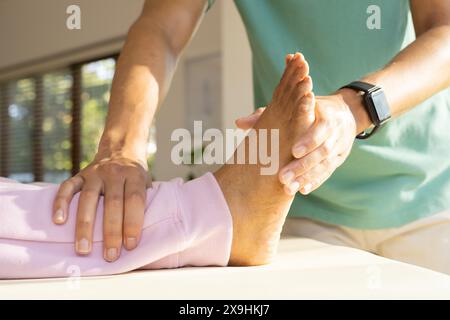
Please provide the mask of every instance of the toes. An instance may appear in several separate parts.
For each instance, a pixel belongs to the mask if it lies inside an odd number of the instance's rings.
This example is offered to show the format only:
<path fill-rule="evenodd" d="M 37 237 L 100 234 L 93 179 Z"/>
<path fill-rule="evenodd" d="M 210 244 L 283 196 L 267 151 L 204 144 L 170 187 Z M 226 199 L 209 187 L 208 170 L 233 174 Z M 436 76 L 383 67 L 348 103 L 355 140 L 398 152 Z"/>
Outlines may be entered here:
<path fill-rule="evenodd" d="M 286 88 L 286 94 L 288 98 L 291 98 L 291 94 L 299 92 L 298 88 L 302 88 L 306 85 L 303 95 L 305 94 L 312 89 L 312 81 L 308 82 L 308 81 L 301 85 L 308 75 L 309 73 L 309 67 L 308 63 L 304 60 L 300 60 L 298 57 L 297 59 L 290 61 L 293 66 L 293 70 L 286 82 L 285 86 Z M 295 101 L 297 97 L 295 95 L 292 100 Z M 309 85 L 311 88 L 310 90 L 307 90 Z"/>
<path fill-rule="evenodd" d="M 293 64 L 295 69 L 293 80 L 298 82 L 303 80 L 309 73 L 309 65 L 307 61 L 299 58 L 292 61 Z"/>
<path fill-rule="evenodd" d="M 287 64 L 285 72 L 286 76 L 286 80 L 290 80 L 293 78 L 293 74 L 298 70 L 296 69 L 301 69 L 306 62 L 304 57 L 301 53 L 297 53 L 295 54 L 290 56 L 290 59 Z M 299 73 L 297 73 L 298 77 Z"/>
<path fill-rule="evenodd" d="M 294 54 L 287 54 L 285 58 L 285 67 L 287 67 L 287 66 L 294 56 Z"/>
<path fill-rule="evenodd" d="M 293 59 L 296 60 L 306 61 L 305 60 L 305 59 L 302 53 L 298 52 L 297 52 L 293 55 Z"/>
<path fill-rule="evenodd" d="M 298 82 L 302 81 L 309 73 L 309 67 L 302 54 L 298 53 L 292 55 L 287 55 L 286 58 L 287 65 L 284 72 L 279 84 L 275 92 L 275 97 L 279 98 L 283 97 L 288 98 L 290 97 Z"/>
<path fill-rule="evenodd" d="M 296 62 L 299 58 L 299 56 L 295 55 L 291 55 L 291 59 L 288 61 L 281 79 L 279 85 L 279 87 L 285 87 L 287 83 L 289 83 L 293 73 L 295 70 L 297 66 Z"/>

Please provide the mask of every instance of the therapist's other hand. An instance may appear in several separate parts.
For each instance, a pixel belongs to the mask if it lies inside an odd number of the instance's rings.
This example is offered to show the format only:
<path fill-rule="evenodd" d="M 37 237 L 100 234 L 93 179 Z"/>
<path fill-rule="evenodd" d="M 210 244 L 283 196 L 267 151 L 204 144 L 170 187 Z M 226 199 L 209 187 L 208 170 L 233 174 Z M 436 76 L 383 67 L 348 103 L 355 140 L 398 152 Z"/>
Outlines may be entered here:
<path fill-rule="evenodd" d="M 351 110 L 339 92 L 329 96 L 320 96 L 316 97 L 316 117 L 314 125 L 308 130 L 306 134 L 298 138 L 292 149 L 292 154 L 295 159 L 279 171 L 279 178 L 281 183 L 285 185 L 286 193 L 291 194 L 296 189 L 302 194 L 306 195 L 315 190 L 327 180 L 332 174 L 345 160 L 348 156 L 350 152 L 357 133 L 356 119 Z M 236 125 L 242 129 L 249 129 L 255 124 L 259 117 L 264 112 L 264 108 L 259 108 L 253 114 L 236 120 Z"/>
<path fill-rule="evenodd" d="M 136 247 L 140 239 L 143 224 L 146 199 L 146 189 L 152 185 L 146 161 L 131 157 L 118 154 L 108 156 L 97 154 L 93 162 L 73 177 L 66 180 L 61 184 L 54 201 L 53 212 L 53 221 L 57 224 L 64 224 L 67 219 L 69 206 L 74 194 L 80 191 L 77 213 L 75 237 L 75 251 L 80 255 L 87 255 L 92 251 L 93 234 L 96 212 L 100 195 L 104 195 L 103 240 L 104 246 L 103 250 L 104 260 L 111 262 L 117 260 L 120 255 L 122 243 L 127 250 L 131 250 Z"/>
<path fill-rule="evenodd" d="M 355 118 L 350 108 L 339 94 L 335 95 L 316 97 L 316 119 L 315 123 L 309 131 L 303 136 L 298 138 L 292 149 L 292 154 L 295 159 L 279 171 L 279 176 L 281 183 L 285 184 L 287 192 L 291 189 L 287 186 L 297 181 L 300 193 L 306 195 L 320 187 L 346 159 L 350 153 L 357 133 L 357 127 Z"/>

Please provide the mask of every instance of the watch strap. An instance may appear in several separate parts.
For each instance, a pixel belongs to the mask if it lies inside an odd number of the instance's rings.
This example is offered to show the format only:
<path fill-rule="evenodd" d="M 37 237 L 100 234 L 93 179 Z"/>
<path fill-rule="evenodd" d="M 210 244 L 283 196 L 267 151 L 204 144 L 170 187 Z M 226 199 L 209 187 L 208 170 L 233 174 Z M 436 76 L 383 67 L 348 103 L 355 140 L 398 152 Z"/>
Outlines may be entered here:
<path fill-rule="evenodd" d="M 374 85 L 361 81 L 354 81 L 349 84 L 342 87 L 341 89 L 344 88 L 350 88 L 355 90 L 362 91 L 366 93 L 368 93 L 375 90 L 379 88 L 378 86 Z"/>
<path fill-rule="evenodd" d="M 380 88 L 380 87 L 361 81 L 354 81 L 340 88 L 342 89 L 345 88 L 349 88 L 354 90 L 361 91 L 367 94 L 376 90 Z M 379 125 L 374 123 L 374 126 L 370 132 L 368 132 L 364 131 L 356 136 L 357 139 L 366 139 L 370 137 L 372 135 L 378 130 L 380 126 Z M 366 110 L 369 114 L 370 118 L 371 118 L 370 114 L 369 110 L 367 110 L 368 105 L 365 105 Z M 370 120 L 373 121 L 373 119 Z"/>

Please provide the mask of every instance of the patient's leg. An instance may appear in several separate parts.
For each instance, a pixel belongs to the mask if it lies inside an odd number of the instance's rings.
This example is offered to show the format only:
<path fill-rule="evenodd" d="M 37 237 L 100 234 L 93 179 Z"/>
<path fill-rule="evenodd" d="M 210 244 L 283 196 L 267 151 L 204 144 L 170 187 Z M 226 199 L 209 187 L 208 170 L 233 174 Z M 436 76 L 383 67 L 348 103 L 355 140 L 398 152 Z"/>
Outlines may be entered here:
<path fill-rule="evenodd" d="M 292 190 L 292 196 L 287 195 L 276 175 L 260 175 L 261 165 L 248 165 L 226 164 L 214 174 L 227 200 L 233 219 L 233 241 L 230 259 L 230 264 L 237 265 L 248 265 L 263 264 L 269 262 L 276 251 L 280 233 L 297 187 Z M 260 118 L 254 129 L 279 129 L 279 162 L 280 168 L 293 159 L 291 151 L 293 143 L 314 121 L 314 98 L 311 92 L 312 86 L 311 78 L 307 76 L 308 66 L 301 55 L 297 54 L 288 64 L 281 80 L 273 95 L 272 101 Z M 239 148 L 248 148 L 248 136 L 245 141 Z"/>
<path fill-rule="evenodd" d="M 187 183 L 182 183 L 180 179 L 161 183 L 154 183 L 154 188 L 147 190 L 147 204 L 143 231 L 139 246 L 131 251 L 123 251 L 120 258 L 112 264 L 103 260 L 102 227 L 103 198 L 99 203 L 92 253 L 87 257 L 77 256 L 74 251 L 74 235 L 78 194 L 72 200 L 68 222 L 64 226 L 54 225 L 51 220 L 51 209 L 58 185 L 41 186 L 13 183 L 9 180 L 0 180 L 0 278 L 64 277 L 82 275 L 103 275 L 119 273 L 141 268 L 171 268 L 189 265 L 259 264 L 268 262 L 273 255 L 282 225 L 292 199 L 283 192 L 282 187 L 276 176 L 260 176 L 259 165 L 226 165 L 215 174 L 216 180 L 211 173 Z M 282 143 L 280 147 L 280 166 L 290 159 L 290 150 L 292 138 L 301 133 L 298 128 L 303 121 L 310 121 L 307 110 L 311 110 L 312 98 L 309 94 L 303 98 L 304 93 L 310 90 L 309 78 L 298 84 L 308 70 L 302 59 L 296 59 L 289 65 L 269 107 L 256 125 L 256 129 L 267 128 L 279 128 Z"/>
<path fill-rule="evenodd" d="M 0 278 L 25 278 L 64 277 L 84 275 L 104 275 L 121 273 L 141 268 L 173 268 L 190 265 L 199 266 L 217 265 L 224 266 L 228 264 L 232 235 L 232 225 L 231 216 L 222 193 L 211 172 L 197 179 L 184 184 L 180 178 L 167 182 L 155 182 L 152 189 L 147 189 L 147 203 L 141 240 L 138 247 L 131 251 L 124 250 L 118 260 L 112 263 L 106 262 L 102 254 L 102 240 L 103 198 L 101 198 L 97 210 L 92 252 L 89 256 L 78 256 L 74 250 L 74 234 L 79 193 L 75 196 L 70 206 L 67 224 L 61 226 L 53 224 L 51 217 L 52 204 L 59 185 L 40 186 L 14 183 L 10 180 L 0 180 Z"/>

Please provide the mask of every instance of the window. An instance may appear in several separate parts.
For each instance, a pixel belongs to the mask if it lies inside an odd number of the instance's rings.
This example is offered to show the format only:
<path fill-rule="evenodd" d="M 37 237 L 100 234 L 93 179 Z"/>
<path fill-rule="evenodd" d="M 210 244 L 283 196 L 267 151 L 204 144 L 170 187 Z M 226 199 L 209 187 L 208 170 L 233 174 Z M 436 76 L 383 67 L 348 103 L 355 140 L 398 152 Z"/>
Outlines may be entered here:
<path fill-rule="evenodd" d="M 104 127 L 110 94 L 110 89 L 115 67 L 115 57 L 110 57 L 75 65 L 41 74 L 0 84 L 0 176 L 5 176 L 24 182 L 42 181 L 58 183 L 76 173 L 90 163 L 94 156 Z M 148 146 L 149 156 L 148 162 L 151 166 L 156 148 L 154 127 L 152 127 Z"/>
<path fill-rule="evenodd" d="M 83 118 L 81 125 L 82 154 L 81 159 L 81 168 L 84 168 L 94 158 L 103 129 L 107 112 L 110 92 L 110 87 L 114 73 L 115 63 L 114 59 L 105 59 L 89 63 L 84 65 L 81 70 L 82 78 L 82 109 L 81 114 Z"/>
<path fill-rule="evenodd" d="M 35 99 L 35 91 L 33 79 L 23 79 L 10 83 L 7 89 L 7 93 L 11 98 L 11 102 L 7 108 L 7 112 L 9 128 L 9 153 L 14 155 L 14 161 L 9 160 L 9 170 L 11 178 L 25 182 L 33 182 L 32 150 L 33 118 L 33 106 Z"/>
<path fill-rule="evenodd" d="M 72 108 L 71 92 L 72 82 L 72 77 L 69 69 L 65 69 L 54 72 L 48 73 L 43 76 L 44 94 L 41 129 L 42 129 L 42 149 L 44 181 L 53 182 L 59 182 L 69 177 L 72 168 L 71 153 L 70 155 L 71 145 L 70 133 L 72 120 L 71 110 Z"/>

